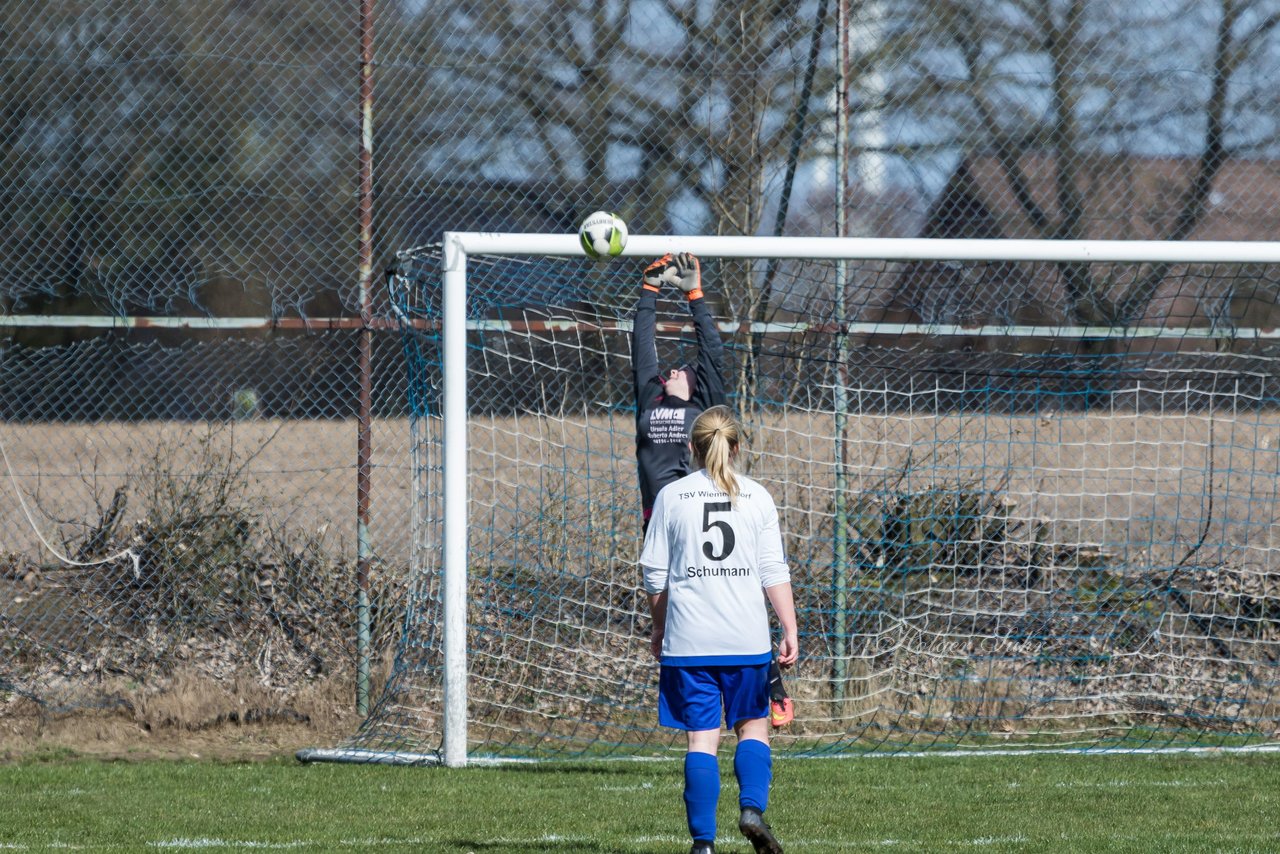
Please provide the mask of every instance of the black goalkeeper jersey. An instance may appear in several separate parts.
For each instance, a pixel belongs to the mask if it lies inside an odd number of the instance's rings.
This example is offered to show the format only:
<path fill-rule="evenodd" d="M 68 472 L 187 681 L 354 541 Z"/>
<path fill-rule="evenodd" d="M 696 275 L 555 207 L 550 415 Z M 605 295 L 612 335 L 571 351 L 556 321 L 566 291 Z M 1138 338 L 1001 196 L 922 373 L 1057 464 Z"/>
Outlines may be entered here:
<path fill-rule="evenodd" d="M 636 405 L 636 453 L 643 510 L 650 511 L 660 488 L 690 473 L 691 461 L 688 445 L 694 420 L 708 407 L 727 403 L 724 381 L 724 349 L 716 323 L 704 298 L 687 302 L 695 323 L 698 357 L 693 367 L 696 381 L 689 401 L 667 397 L 658 364 L 655 335 L 657 294 L 646 289 L 642 291 L 634 315 L 632 337 L 632 366 Z"/>

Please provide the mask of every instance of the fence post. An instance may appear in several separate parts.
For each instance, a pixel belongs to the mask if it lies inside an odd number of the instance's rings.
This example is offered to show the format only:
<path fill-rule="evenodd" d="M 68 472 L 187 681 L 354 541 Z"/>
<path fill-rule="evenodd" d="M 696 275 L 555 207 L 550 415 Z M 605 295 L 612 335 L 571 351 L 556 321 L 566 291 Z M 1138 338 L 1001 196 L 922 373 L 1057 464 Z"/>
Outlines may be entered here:
<path fill-rule="evenodd" d="M 833 640 L 832 699 L 838 702 L 844 699 L 848 672 L 848 548 L 846 449 L 847 412 L 847 351 L 845 291 L 848 272 L 846 259 L 841 258 L 836 263 L 835 302 L 837 348 L 834 411 L 834 441 L 835 489 L 833 513 Z M 838 237 L 848 238 L 847 201 L 848 175 L 848 84 L 847 69 L 848 47 L 848 0 L 839 0 L 837 7 L 837 30 L 840 42 L 836 98 L 837 102 L 836 163 L 836 232 Z"/>
<path fill-rule="evenodd" d="M 373 196 L 372 166 L 373 32 L 373 0 L 360 0 L 360 100 L 362 119 L 362 133 L 359 157 L 359 292 L 361 323 L 358 340 L 359 397 L 357 423 L 357 555 L 356 574 L 357 596 L 357 648 L 356 703 L 358 715 L 367 716 L 369 702 L 371 610 L 369 592 L 369 573 L 372 554 L 369 525 L 370 519 L 371 416 L 372 386 L 371 373 L 373 236 L 372 232 Z"/>

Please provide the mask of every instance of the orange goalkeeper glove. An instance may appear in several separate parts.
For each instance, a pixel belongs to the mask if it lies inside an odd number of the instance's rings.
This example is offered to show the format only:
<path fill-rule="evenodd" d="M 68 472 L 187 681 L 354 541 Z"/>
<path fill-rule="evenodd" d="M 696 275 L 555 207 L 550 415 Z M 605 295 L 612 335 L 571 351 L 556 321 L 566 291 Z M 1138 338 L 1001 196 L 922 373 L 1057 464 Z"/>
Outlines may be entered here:
<path fill-rule="evenodd" d="M 690 301 L 702 298 L 704 294 L 701 286 L 700 263 L 697 257 L 691 253 L 678 253 L 672 260 L 674 265 L 674 275 L 671 280 L 682 290 Z"/>
<path fill-rule="evenodd" d="M 652 262 L 645 269 L 642 275 L 642 288 L 660 294 L 663 283 L 672 281 L 675 268 L 671 254 L 667 254 Z"/>
<path fill-rule="evenodd" d="M 768 683 L 770 699 L 770 712 L 769 716 L 772 727 L 779 728 L 791 722 L 794 718 L 794 705 L 792 699 L 788 696 L 782 681 L 781 673 L 775 657 L 770 663 Z"/>

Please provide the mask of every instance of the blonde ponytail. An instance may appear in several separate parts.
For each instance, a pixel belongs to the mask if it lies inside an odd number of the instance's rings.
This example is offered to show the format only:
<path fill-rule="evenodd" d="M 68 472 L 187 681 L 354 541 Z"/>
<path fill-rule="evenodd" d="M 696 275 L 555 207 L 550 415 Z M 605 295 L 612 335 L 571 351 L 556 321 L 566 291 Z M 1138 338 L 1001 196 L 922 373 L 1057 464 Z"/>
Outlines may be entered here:
<path fill-rule="evenodd" d="M 706 469 L 711 480 L 734 501 L 739 491 L 733 465 L 742 435 L 742 429 L 727 406 L 718 405 L 709 408 L 695 419 L 691 433 L 692 452 L 699 466 Z"/>

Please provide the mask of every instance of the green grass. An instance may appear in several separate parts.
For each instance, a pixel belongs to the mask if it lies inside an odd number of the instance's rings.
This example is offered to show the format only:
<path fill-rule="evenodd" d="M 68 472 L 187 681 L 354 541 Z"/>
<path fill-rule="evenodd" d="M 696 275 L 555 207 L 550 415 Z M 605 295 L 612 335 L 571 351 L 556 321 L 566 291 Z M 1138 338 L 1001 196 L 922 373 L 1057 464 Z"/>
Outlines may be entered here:
<path fill-rule="evenodd" d="M 209 762 L 110 762 L 54 757 L 0 767 L 0 850 L 79 849 L 101 851 L 239 850 L 493 852 L 687 852 L 678 761 L 454 769 L 295 764 L 292 760 L 233 764 Z M 927 758 L 795 759 L 778 761 L 769 817 L 790 852 L 926 851 L 1280 851 L 1280 755 L 1071 756 L 1045 755 L 989 758 Z M 723 762 L 719 852 L 748 852 L 735 830 L 736 791 L 729 762 Z"/>

